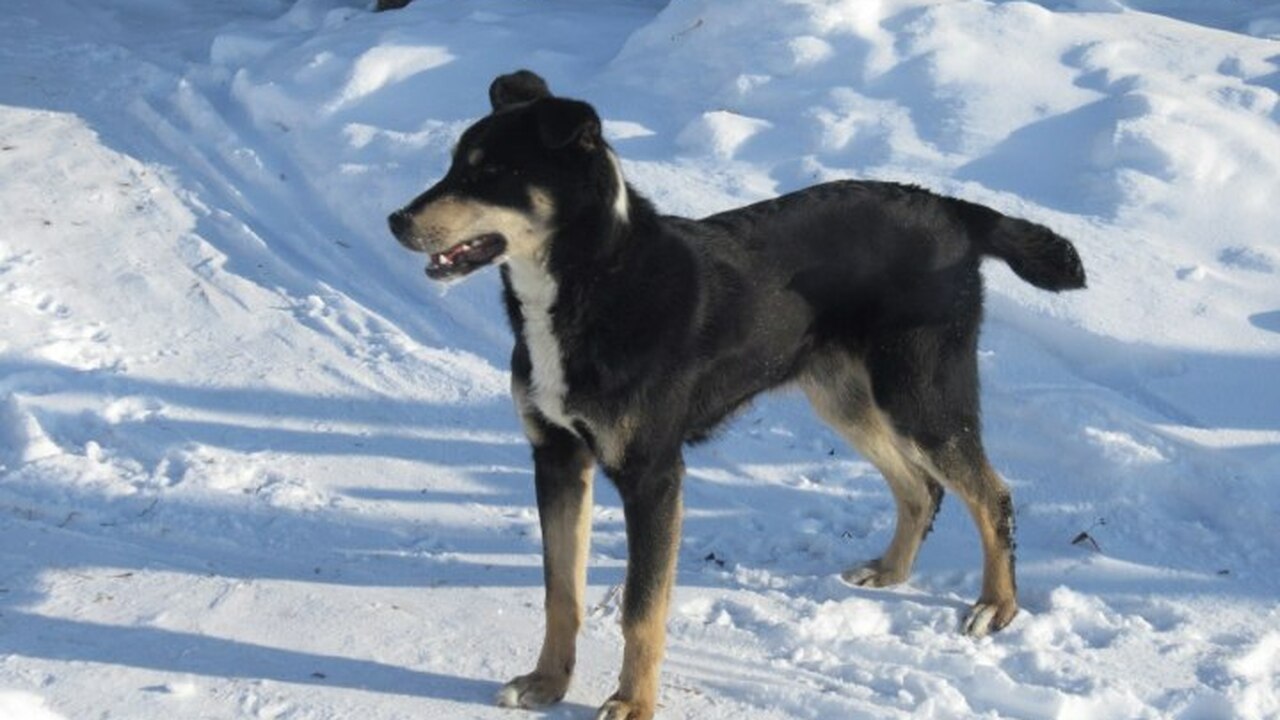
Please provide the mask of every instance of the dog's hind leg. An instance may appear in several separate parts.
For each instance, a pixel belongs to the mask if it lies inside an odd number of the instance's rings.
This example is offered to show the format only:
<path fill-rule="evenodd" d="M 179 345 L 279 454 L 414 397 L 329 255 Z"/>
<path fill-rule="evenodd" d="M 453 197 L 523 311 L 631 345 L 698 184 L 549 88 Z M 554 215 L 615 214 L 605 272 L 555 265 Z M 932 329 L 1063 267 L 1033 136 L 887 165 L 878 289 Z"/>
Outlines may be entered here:
<path fill-rule="evenodd" d="M 1007 486 L 989 464 L 976 434 L 965 434 L 935 448 L 926 450 L 930 465 L 944 482 L 965 502 L 977 526 L 984 554 L 984 563 L 981 595 L 964 622 L 963 629 L 966 634 L 980 637 L 1003 628 L 1010 623 L 1018 611 L 1016 596 L 1014 522 L 1012 500 Z"/>
<path fill-rule="evenodd" d="M 889 463 L 877 462 L 877 466 L 885 477 L 896 501 L 897 517 L 894 535 L 881 557 L 847 569 L 841 575 L 845 581 L 855 585 L 869 587 L 887 587 L 907 581 L 919 550 L 930 529 L 943 497 L 943 487 L 914 467 L 902 476 L 885 468 Z"/>
<path fill-rule="evenodd" d="M 625 645 L 618 690 L 600 709 L 596 720 L 650 720 L 655 712 L 659 683 L 659 669 L 664 653 L 668 607 L 673 584 L 682 518 L 680 488 L 683 470 L 682 462 L 677 462 L 637 475 L 624 472 L 615 477 L 623 501 L 626 525 L 628 552 L 622 622 Z"/>
<path fill-rule="evenodd" d="M 961 323 L 949 327 L 923 329 L 881 339 L 868 357 L 867 366 L 876 392 L 875 403 L 899 431 L 910 439 L 906 450 L 940 483 L 964 501 L 977 526 L 984 555 L 982 594 L 963 625 L 966 634 L 981 636 L 1005 627 L 1018 612 L 1014 571 L 1013 507 L 1008 488 L 990 466 L 982 445 L 975 327 Z"/>
<path fill-rule="evenodd" d="M 576 659 L 576 635 L 582 623 L 592 501 L 592 483 L 595 461 L 585 444 L 572 433 L 541 421 L 531 411 L 517 383 L 516 399 L 526 423 L 526 432 L 534 446 L 535 480 L 539 518 L 542 530 L 546 625 L 543 646 L 534 672 L 512 679 L 498 693 L 498 704 L 509 707 L 537 707 L 560 701 L 569 686 Z"/>
<path fill-rule="evenodd" d="M 802 377 L 801 384 L 817 413 L 880 471 L 889 486 L 896 501 L 897 519 L 893 539 L 879 558 L 850 568 L 841 575 L 846 581 L 861 586 L 883 587 L 898 584 L 907 579 L 923 540 L 930 529 L 943 497 L 943 489 L 918 462 L 915 452 L 872 401 L 869 380 L 865 368 L 859 360 L 842 353 L 832 353 L 818 358 Z"/>

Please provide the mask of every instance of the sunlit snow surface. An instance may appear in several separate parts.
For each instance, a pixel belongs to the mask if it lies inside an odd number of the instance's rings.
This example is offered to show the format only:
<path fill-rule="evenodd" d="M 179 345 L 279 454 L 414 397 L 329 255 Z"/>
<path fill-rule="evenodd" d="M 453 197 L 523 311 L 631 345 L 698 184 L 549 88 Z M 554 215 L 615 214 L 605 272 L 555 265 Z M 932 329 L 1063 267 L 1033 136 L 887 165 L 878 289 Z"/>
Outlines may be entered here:
<path fill-rule="evenodd" d="M 384 216 L 441 175 L 458 132 L 486 110 L 491 77 L 524 66 L 544 74 L 555 91 L 594 102 L 632 183 L 670 213 L 701 215 L 834 177 L 908 180 L 1047 224 L 1076 241 L 1089 270 L 1089 291 L 1050 297 L 989 263 L 988 319 L 981 348 L 987 445 L 1016 497 L 1022 613 L 1007 631 L 977 642 L 956 633 L 980 580 L 979 544 L 965 511 L 948 501 L 908 586 L 883 592 L 845 587 L 837 571 L 879 553 L 893 528 L 892 500 L 879 475 L 786 393 L 761 402 L 688 460 L 687 515 L 659 714 L 672 718 L 1271 718 L 1280 715 L 1280 48 L 1280 3 L 1237 0 L 1044 0 L 1038 3 L 910 0 L 420 1 L 392 14 L 337 0 L 7 0 L 0 24 L 0 719 L 99 718 L 586 718 L 612 692 L 622 649 L 617 596 L 626 553 L 618 499 L 601 481 L 578 675 L 565 703 L 538 716 L 490 707 L 499 683 L 532 667 L 541 637 L 541 567 L 528 452 L 507 396 L 508 335 L 492 270 L 442 291 L 385 232 Z"/>

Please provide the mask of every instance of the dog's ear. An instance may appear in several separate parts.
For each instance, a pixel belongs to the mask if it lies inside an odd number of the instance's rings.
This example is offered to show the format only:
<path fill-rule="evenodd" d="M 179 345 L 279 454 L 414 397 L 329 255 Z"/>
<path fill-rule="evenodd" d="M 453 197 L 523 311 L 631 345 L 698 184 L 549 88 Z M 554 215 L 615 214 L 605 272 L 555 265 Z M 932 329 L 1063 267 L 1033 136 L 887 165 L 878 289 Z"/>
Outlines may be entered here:
<path fill-rule="evenodd" d="M 513 105 L 552 96 L 548 86 L 544 79 L 531 71 L 522 69 L 515 72 L 498 76 L 489 86 L 489 96 L 494 113 Z"/>
<path fill-rule="evenodd" d="M 540 137 L 546 146 L 553 149 L 565 148 L 575 143 L 584 150 L 593 150 L 602 143 L 601 122 L 593 107 L 582 101 L 562 99 L 540 103 L 536 108 L 538 117 Z"/>

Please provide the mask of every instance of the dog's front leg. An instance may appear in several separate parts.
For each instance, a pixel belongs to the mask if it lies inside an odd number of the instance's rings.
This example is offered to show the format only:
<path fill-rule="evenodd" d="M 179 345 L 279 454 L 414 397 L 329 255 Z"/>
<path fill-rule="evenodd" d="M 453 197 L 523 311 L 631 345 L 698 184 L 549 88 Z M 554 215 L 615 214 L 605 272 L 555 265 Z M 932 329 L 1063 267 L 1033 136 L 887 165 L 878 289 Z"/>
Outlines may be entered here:
<path fill-rule="evenodd" d="M 534 443 L 535 481 L 543 545 L 546 626 L 543 646 L 534 671 L 509 681 L 498 693 L 498 703 L 503 706 L 532 708 L 558 702 L 568 689 L 576 659 L 576 635 L 582 623 L 587 559 L 591 521 L 593 456 L 581 440 L 569 432 L 544 423 L 528 434 Z"/>
<path fill-rule="evenodd" d="M 615 477 L 623 500 L 628 544 L 628 558 L 623 605 L 624 658 L 617 691 L 598 713 L 597 720 L 648 720 L 654 716 L 659 685 L 659 669 L 664 654 L 666 621 L 680 537 L 682 508 L 681 495 L 682 463 L 678 460 L 638 476 L 624 472 Z"/>

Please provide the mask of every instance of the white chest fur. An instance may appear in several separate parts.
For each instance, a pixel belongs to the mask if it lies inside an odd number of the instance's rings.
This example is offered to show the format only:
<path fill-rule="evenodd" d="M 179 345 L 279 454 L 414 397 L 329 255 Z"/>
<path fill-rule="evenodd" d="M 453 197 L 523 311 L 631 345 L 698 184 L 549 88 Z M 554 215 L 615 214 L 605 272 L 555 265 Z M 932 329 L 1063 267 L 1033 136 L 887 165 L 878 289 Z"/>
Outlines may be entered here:
<path fill-rule="evenodd" d="M 524 340 L 529 352 L 532 365 L 530 399 L 548 421 L 573 431 L 573 422 L 565 408 L 566 384 L 561 347 L 554 330 L 551 311 L 558 293 L 558 284 L 542 263 L 535 260 L 510 258 L 508 265 L 512 289 L 521 305 Z"/>

